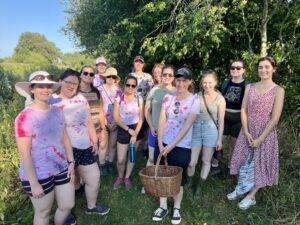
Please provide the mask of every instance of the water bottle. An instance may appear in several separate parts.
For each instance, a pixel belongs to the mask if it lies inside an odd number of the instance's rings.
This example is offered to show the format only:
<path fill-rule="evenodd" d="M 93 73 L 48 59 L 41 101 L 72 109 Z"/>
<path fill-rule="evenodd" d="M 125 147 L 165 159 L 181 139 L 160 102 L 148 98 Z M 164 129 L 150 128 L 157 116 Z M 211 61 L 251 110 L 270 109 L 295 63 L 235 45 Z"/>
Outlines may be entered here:
<path fill-rule="evenodd" d="M 131 143 L 130 142 L 129 147 L 130 161 L 131 163 L 135 163 L 135 145 Z"/>

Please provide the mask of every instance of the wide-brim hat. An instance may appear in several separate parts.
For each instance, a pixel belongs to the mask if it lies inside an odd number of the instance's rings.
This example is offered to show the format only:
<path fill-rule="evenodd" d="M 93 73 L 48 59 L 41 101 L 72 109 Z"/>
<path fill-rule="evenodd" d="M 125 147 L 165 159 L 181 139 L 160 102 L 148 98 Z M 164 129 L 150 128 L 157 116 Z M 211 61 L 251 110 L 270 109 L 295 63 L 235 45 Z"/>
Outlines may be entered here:
<path fill-rule="evenodd" d="M 117 77 L 116 82 L 116 83 L 120 83 L 119 82 L 121 78 L 118 76 L 118 73 L 116 69 L 117 68 L 112 67 L 108 67 L 110 68 L 107 68 L 105 73 L 100 75 L 102 76 L 105 80 L 107 76 L 115 76 Z"/>
<path fill-rule="evenodd" d="M 60 85 L 56 82 L 48 79 L 48 76 L 51 76 L 48 72 L 44 71 L 37 71 L 30 74 L 29 78 L 29 82 L 18 82 L 15 84 L 15 88 L 18 93 L 22 96 L 27 97 L 25 98 L 30 98 L 32 93 L 31 92 L 31 87 L 29 87 L 33 84 L 52 84 L 53 88 L 53 92 L 54 92 L 58 89 Z M 46 77 L 42 80 L 35 80 L 36 77 L 40 75 Z"/>

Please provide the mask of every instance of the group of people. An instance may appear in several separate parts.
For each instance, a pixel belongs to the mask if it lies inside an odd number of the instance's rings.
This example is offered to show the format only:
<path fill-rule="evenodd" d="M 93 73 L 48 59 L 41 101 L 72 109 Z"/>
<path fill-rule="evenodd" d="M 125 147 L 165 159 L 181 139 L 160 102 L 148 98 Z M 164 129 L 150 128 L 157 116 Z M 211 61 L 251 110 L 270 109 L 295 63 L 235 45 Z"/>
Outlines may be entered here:
<path fill-rule="evenodd" d="M 17 92 L 27 99 L 26 107 L 20 112 L 15 121 L 15 131 L 17 146 L 21 155 L 20 170 L 20 180 L 34 207 L 34 225 L 49 224 L 49 216 L 55 197 L 57 204 L 54 220 L 56 225 L 76 224 L 76 220 L 71 211 L 75 203 L 75 190 L 85 192 L 87 202 L 86 213 L 106 215 L 111 209 L 97 202 L 100 185 L 100 174 L 104 176 L 112 173 L 116 154 L 117 175 L 112 189 L 118 189 L 124 186 L 129 190 L 134 185 L 130 179 L 135 163 L 129 160 L 128 145 L 133 143 L 137 152 L 140 142 L 149 147 L 147 166 L 154 165 L 159 154 L 163 154 L 161 165 L 167 158 L 168 164 L 181 167 L 183 171 L 180 192 L 174 197 L 174 203 L 171 224 L 181 223 L 181 202 L 183 198 L 183 187 L 194 175 L 199 156 L 201 155 L 201 167 L 200 176 L 196 183 L 195 196 L 199 197 L 210 171 L 218 169 L 218 159 L 213 157 L 214 153 L 222 150 L 224 136 L 231 136 L 229 160 L 230 174 L 239 176 L 235 190 L 227 195 L 227 200 L 233 200 L 246 195 L 238 204 L 239 208 L 246 209 L 255 204 L 255 195 L 260 188 L 277 184 L 279 167 L 276 127 L 282 111 L 284 99 L 284 90 L 273 81 L 277 67 L 275 60 L 271 57 L 262 57 L 257 64 L 260 81 L 250 84 L 245 80 L 246 66 L 243 60 L 234 60 L 230 66 L 230 79 L 223 81 L 218 91 L 218 76 L 212 69 L 201 73 L 200 90 L 196 95 L 193 91 L 193 76 L 191 71 L 184 67 L 177 70 L 171 65 L 154 64 L 152 75 L 144 72 L 145 62 L 143 56 L 136 56 L 133 61 L 134 71 L 124 78 L 123 85 L 119 86 L 121 79 L 116 69 L 107 65 L 106 59 L 102 56 L 96 59 L 96 70 L 91 66 L 84 66 L 79 72 L 68 68 L 60 76 L 57 83 L 47 71 L 37 71 L 29 75 L 29 82 L 19 82 L 15 85 Z M 160 196 L 160 204 L 153 214 L 152 221 L 162 221 L 168 213 L 167 198 Z"/>

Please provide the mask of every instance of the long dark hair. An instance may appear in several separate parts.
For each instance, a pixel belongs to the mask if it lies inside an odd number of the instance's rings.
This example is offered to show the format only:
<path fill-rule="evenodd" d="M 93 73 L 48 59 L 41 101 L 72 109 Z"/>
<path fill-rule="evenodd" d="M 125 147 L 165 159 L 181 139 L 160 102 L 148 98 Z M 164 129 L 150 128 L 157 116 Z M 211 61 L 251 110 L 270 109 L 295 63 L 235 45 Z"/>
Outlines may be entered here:
<path fill-rule="evenodd" d="M 77 94 L 79 90 L 81 78 L 80 80 L 80 73 L 77 71 L 69 68 L 67 69 L 60 75 L 59 80 L 62 81 L 68 77 L 70 76 L 74 76 L 77 77 L 79 84 L 77 88 L 76 93 Z M 57 92 L 58 95 L 61 91 L 61 88 L 59 88 Z"/>

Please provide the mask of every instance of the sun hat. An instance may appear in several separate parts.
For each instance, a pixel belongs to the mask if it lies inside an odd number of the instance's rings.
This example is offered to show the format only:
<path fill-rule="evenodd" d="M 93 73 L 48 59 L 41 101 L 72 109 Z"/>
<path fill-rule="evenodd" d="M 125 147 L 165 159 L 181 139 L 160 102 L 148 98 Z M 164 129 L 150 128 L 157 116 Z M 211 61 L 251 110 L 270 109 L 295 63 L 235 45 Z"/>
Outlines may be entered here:
<path fill-rule="evenodd" d="M 58 83 L 50 79 L 49 81 L 48 76 L 51 76 L 48 72 L 44 71 L 37 71 L 32 73 L 31 73 L 29 77 L 29 82 L 18 82 L 15 84 L 15 88 L 18 93 L 22 96 L 27 97 L 25 98 L 30 98 L 32 93 L 31 92 L 31 87 L 29 87 L 33 84 L 52 84 L 53 86 L 53 92 L 54 92 L 58 89 L 59 85 Z M 43 76 L 45 78 L 43 79 L 35 79 L 39 76 Z"/>
<path fill-rule="evenodd" d="M 134 61 L 134 62 L 139 61 L 143 61 L 141 62 L 145 63 L 145 61 L 143 57 L 144 56 L 139 55 L 137 56 L 135 56 Z"/>
<path fill-rule="evenodd" d="M 95 62 L 96 65 L 100 63 L 102 63 L 106 65 L 107 65 L 107 63 L 105 57 L 101 56 L 102 57 L 98 57 Z"/>
<path fill-rule="evenodd" d="M 115 76 L 117 77 L 116 82 L 117 83 L 119 83 L 120 79 L 120 76 L 119 78 L 117 70 L 113 67 L 108 67 L 110 68 L 107 68 L 105 73 L 100 75 L 102 76 L 100 77 L 106 78 L 108 76 Z"/>
<path fill-rule="evenodd" d="M 187 68 L 183 67 L 185 68 L 181 68 L 176 71 L 175 78 L 184 77 L 182 78 L 186 79 L 192 80 L 192 75 L 191 71 Z"/>

